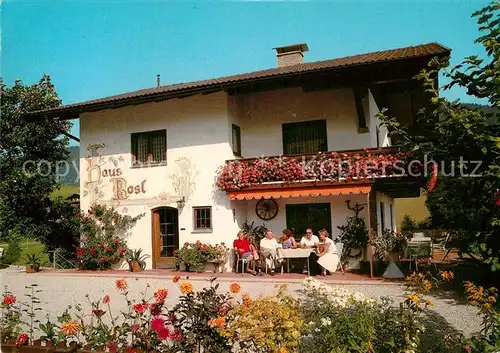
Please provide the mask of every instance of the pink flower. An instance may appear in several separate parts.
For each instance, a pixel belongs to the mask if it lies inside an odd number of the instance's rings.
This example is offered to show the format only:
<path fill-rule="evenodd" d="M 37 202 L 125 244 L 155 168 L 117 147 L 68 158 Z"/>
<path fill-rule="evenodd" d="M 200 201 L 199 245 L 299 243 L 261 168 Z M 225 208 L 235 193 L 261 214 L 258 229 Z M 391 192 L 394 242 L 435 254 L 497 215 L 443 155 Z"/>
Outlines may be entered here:
<path fill-rule="evenodd" d="M 163 318 L 159 317 L 154 317 L 151 321 L 151 329 L 152 329 L 157 332 L 158 332 L 165 327 L 165 321 Z"/>
<path fill-rule="evenodd" d="M 170 336 L 170 330 L 166 327 L 164 327 L 157 331 L 157 335 L 161 340 L 165 340 L 169 338 Z"/>
<path fill-rule="evenodd" d="M 134 311 L 138 313 L 143 313 L 147 308 L 147 304 L 145 303 L 137 303 L 132 306 L 133 311 Z"/>
<path fill-rule="evenodd" d="M 136 333 L 139 328 L 139 325 L 138 324 L 135 324 L 131 325 L 131 331 L 132 333 Z"/>
<path fill-rule="evenodd" d="M 105 344 L 106 348 L 107 348 L 111 351 L 116 351 L 118 347 L 116 343 L 114 342 L 108 342 L 106 343 Z"/>
<path fill-rule="evenodd" d="M 22 333 L 17 336 L 15 340 L 15 345 L 18 346 L 22 346 L 27 344 L 28 343 L 29 337 L 26 333 Z"/>
<path fill-rule="evenodd" d="M 498 191 L 494 194 L 494 199 L 497 206 L 500 206 L 500 190 Z"/>
<path fill-rule="evenodd" d="M 170 334 L 170 339 L 174 341 L 181 341 L 183 337 L 181 332 L 177 330 L 174 331 L 174 332 Z"/>

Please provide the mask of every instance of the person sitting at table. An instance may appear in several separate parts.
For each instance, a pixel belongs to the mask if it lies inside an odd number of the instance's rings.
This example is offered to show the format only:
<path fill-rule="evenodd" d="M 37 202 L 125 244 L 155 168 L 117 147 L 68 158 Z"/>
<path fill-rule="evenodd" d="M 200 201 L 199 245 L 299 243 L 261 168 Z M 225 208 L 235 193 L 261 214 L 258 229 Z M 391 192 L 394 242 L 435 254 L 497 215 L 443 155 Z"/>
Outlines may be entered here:
<path fill-rule="evenodd" d="M 300 245 L 303 248 L 314 248 L 318 246 L 319 242 L 319 238 L 315 235 L 313 233 L 312 228 L 307 228 L 306 231 L 305 235 L 301 238 Z"/>
<path fill-rule="evenodd" d="M 290 248 L 295 248 L 296 246 L 296 242 L 292 232 L 290 229 L 284 229 L 282 232 L 282 236 L 279 240 L 279 242 L 282 246 L 283 249 Z"/>
<path fill-rule="evenodd" d="M 300 243 L 299 243 L 302 248 L 317 248 L 319 244 L 319 238 L 313 234 L 313 230 L 311 228 L 307 228 L 305 234 L 301 239 Z M 317 263 L 317 256 L 316 252 L 312 251 L 309 257 L 309 261 L 311 269 L 310 274 L 313 275 L 320 273 L 320 269 Z M 308 274 L 307 264 L 303 267 L 303 273 Z"/>
<path fill-rule="evenodd" d="M 237 239 L 234 240 L 233 245 L 234 252 L 239 255 L 239 258 L 246 260 L 247 264 L 247 272 L 255 274 L 255 271 L 250 270 L 250 262 L 253 260 L 257 261 L 259 258 L 258 254 L 255 248 L 247 238 L 245 233 L 240 231 L 237 235 Z"/>
<path fill-rule="evenodd" d="M 281 264 L 282 260 L 282 255 L 279 250 L 281 248 L 277 241 L 273 236 L 273 232 L 271 230 L 267 230 L 265 234 L 265 238 L 261 239 L 260 244 L 260 248 L 262 255 L 265 260 L 270 259 L 271 276 L 275 276 L 275 268 Z"/>
<path fill-rule="evenodd" d="M 329 238 L 329 233 L 324 229 L 319 232 L 320 240 L 324 242 L 325 246 L 323 251 L 318 254 L 319 258 L 317 262 L 323 268 L 322 273 L 323 276 L 326 276 L 326 269 L 331 273 L 336 272 L 340 259 L 339 255 L 338 250 L 333 240 Z"/>

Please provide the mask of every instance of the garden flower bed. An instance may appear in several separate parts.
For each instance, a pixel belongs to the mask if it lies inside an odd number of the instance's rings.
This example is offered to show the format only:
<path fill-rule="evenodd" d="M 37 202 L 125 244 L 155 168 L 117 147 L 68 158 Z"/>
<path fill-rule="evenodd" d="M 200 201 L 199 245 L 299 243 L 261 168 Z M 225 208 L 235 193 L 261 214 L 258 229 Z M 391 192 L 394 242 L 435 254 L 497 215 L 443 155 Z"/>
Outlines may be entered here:
<path fill-rule="evenodd" d="M 296 298 L 287 295 L 285 286 L 278 287 L 276 295 L 253 297 L 244 291 L 244 286 L 234 282 L 223 292 L 214 278 L 206 288 L 195 290 L 187 278 L 174 277 L 173 283 L 163 288 L 152 289 L 148 284 L 141 293 L 132 293 L 133 285 L 121 278 L 115 282 L 116 291 L 126 304 L 121 311 L 112 310 L 121 304 L 107 295 L 97 298 L 88 297 L 88 309 L 78 304 L 59 314 L 57 318 L 36 321 L 40 302 L 37 298 L 38 286 L 28 287 L 28 302 L 22 302 L 12 293 L 3 293 L 1 326 L 2 351 L 27 353 L 48 352 L 160 352 L 173 353 L 190 352 L 263 352 L 279 353 L 292 352 L 380 352 L 385 353 L 420 352 L 420 337 L 425 328 L 422 315 L 432 303 L 424 296 L 437 281 L 425 274 L 415 273 L 408 278 L 408 293 L 399 305 L 390 305 L 390 298 L 375 299 L 339 286 L 330 286 L 312 278 L 306 278 L 303 282 L 301 294 Z M 440 352 L 488 352 L 478 348 L 495 341 L 489 336 L 496 331 L 488 328 L 485 335 L 466 340 L 461 337 L 450 337 L 450 349 Z M 492 305 L 496 299 L 496 291 L 467 284 L 467 296 L 477 305 L 481 305 L 493 317 L 499 317 Z M 177 286 L 182 295 L 170 308 L 165 304 L 172 286 Z M 441 281 L 452 280 L 453 274 L 449 272 L 441 272 Z"/>

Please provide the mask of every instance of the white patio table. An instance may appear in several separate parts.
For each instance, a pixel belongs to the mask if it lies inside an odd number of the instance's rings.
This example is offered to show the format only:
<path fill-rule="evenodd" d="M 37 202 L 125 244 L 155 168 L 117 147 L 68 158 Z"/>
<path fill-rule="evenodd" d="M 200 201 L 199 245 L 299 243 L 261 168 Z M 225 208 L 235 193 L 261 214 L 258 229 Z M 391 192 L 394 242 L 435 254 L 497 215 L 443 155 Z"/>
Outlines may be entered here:
<path fill-rule="evenodd" d="M 308 275 L 310 275 L 310 270 L 309 257 L 311 253 L 316 251 L 316 249 L 312 248 L 297 248 L 295 249 L 289 248 L 285 249 L 280 249 L 283 259 L 284 257 L 287 261 L 287 272 L 289 272 L 289 259 L 292 258 L 306 258 L 307 260 L 307 267 Z M 283 266 L 281 269 L 281 274 L 283 274 Z"/>

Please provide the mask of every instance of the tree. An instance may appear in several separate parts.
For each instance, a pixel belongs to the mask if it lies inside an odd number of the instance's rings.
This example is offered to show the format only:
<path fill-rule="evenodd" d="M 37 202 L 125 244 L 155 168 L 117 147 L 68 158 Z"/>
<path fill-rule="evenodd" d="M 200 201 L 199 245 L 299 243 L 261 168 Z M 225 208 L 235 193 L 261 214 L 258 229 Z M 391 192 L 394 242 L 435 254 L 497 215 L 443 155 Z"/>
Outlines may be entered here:
<path fill-rule="evenodd" d="M 427 203 L 434 226 L 457 231 L 460 239 L 461 251 L 470 254 L 476 262 L 486 265 L 490 271 L 500 271 L 500 126 L 498 118 L 482 109 L 477 109 L 462 104 L 458 101 L 451 102 L 439 96 L 440 90 L 436 85 L 435 78 L 439 71 L 448 67 L 448 62 L 435 59 L 416 78 L 422 80 L 425 88 L 430 97 L 429 103 L 419 114 L 416 125 L 412 130 L 399 124 L 396 119 L 387 117 L 384 109 L 380 117 L 392 134 L 401 138 L 401 148 L 412 153 L 416 158 L 436 161 L 438 168 L 437 188 L 429 193 Z M 464 87 L 469 95 L 487 100 L 494 110 L 500 109 L 500 17 L 500 2 L 496 1 L 474 13 L 482 35 L 475 41 L 486 49 L 487 59 L 481 59 L 476 56 L 467 57 L 462 64 L 455 67 L 444 74 L 451 82 L 442 88 L 446 90 L 454 86 Z"/>
<path fill-rule="evenodd" d="M 25 118 L 25 113 L 59 106 L 61 102 L 51 83 L 48 75 L 44 75 L 38 84 L 24 85 L 18 79 L 12 87 L 8 87 L 0 81 L 1 106 L 0 137 L 0 232 L 4 233 L 16 229 L 22 236 L 46 239 L 51 235 L 53 226 L 55 202 L 49 198 L 51 194 L 58 186 L 56 178 L 57 168 L 57 162 L 68 159 L 68 139 L 60 136 L 62 131 L 66 131 L 71 127 L 70 123 L 47 118 L 36 121 L 31 121 Z"/>

